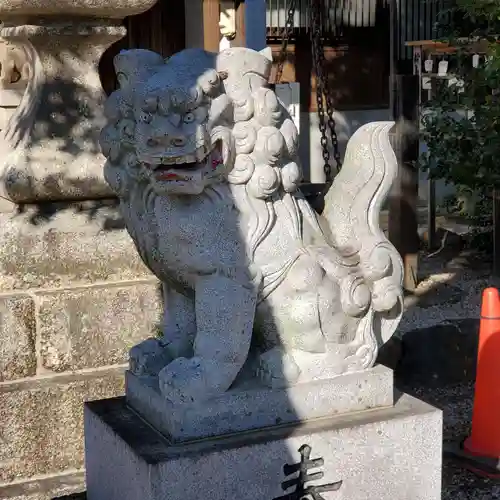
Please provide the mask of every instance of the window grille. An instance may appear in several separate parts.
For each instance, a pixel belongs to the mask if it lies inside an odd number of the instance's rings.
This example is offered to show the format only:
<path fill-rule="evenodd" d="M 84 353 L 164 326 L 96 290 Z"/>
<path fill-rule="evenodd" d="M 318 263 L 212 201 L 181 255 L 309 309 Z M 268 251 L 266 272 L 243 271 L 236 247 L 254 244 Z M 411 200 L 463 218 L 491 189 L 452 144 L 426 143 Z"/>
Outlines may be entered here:
<path fill-rule="evenodd" d="M 361 28 L 376 27 L 379 12 L 389 9 L 389 2 L 393 2 L 396 7 L 395 26 L 397 43 L 395 56 L 399 59 L 411 60 L 412 56 L 411 49 L 405 48 L 405 42 L 409 41 L 433 39 L 442 35 L 435 29 L 439 13 L 444 7 L 446 0 L 324 0 L 325 10 L 324 23 L 325 21 L 324 32 L 333 37 L 342 38 L 346 26 Z M 279 38 L 285 25 L 290 0 L 267 0 L 267 20 L 268 36 L 275 38 Z M 299 0 L 294 20 L 295 29 L 308 31 L 308 22 L 307 7 L 310 0 Z M 359 36 L 363 36 L 362 31 Z"/>

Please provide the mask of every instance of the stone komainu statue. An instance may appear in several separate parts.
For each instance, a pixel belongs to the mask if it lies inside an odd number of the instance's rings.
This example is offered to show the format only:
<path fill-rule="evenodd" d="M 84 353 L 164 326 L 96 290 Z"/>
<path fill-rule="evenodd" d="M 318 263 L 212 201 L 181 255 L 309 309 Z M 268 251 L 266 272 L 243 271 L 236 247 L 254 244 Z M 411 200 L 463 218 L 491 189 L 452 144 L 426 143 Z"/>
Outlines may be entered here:
<path fill-rule="evenodd" d="M 164 284 L 166 303 L 162 337 L 141 343 L 131 350 L 131 369 L 136 375 L 158 377 L 160 391 L 173 402 L 202 400 L 227 390 L 244 375 L 274 388 L 372 367 L 379 347 L 391 337 L 402 315 L 402 266 L 400 258 L 379 227 L 379 211 L 397 173 L 397 163 L 387 135 L 393 123 L 379 122 L 362 126 L 349 141 L 343 168 L 328 193 L 323 217 L 316 215 L 300 192 L 301 170 L 298 159 L 298 133 L 294 124 L 268 83 L 272 63 L 268 50 L 258 52 L 244 48 L 232 48 L 215 55 L 199 49 L 187 49 L 166 60 L 156 53 L 142 50 L 123 51 L 114 60 L 120 87 L 105 104 L 108 123 L 101 135 L 106 180 L 118 195 L 125 223 L 145 264 Z"/>

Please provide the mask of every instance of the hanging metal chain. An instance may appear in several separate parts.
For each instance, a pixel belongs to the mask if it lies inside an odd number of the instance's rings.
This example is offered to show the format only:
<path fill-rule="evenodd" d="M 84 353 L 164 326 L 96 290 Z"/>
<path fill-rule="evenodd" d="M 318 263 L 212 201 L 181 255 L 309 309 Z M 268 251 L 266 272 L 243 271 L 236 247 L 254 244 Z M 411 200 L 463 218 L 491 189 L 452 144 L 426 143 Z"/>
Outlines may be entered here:
<path fill-rule="evenodd" d="M 323 69 L 323 94 L 325 99 L 326 107 L 327 121 L 330 133 L 330 139 L 332 144 L 333 154 L 335 161 L 337 173 L 340 171 L 342 165 L 340 152 L 339 151 L 339 146 L 338 137 L 336 131 L 336 124 L 334 116 L 334 107 L 327 75 L 325 71 L 326 64 L 323 45 L 319 53 L 320 65 Z"/>
<path fill-rule="evenodd" d="M 321 135 L 320 143 L 321 145 L 327 191 L 333 182 L 332 167 L 330 163 L 331 158 L 327 131 L 328 131 L 337 173 L 341 167 L 341 159 L 334 115 L 334 108 L 327 77 L 322 34 L 323 34 L 323 0 L 309 0 L 309 25 L 313 65 L 316 76 L 316 94 L 319 128 Z M 276 84 L 281 82 L 289 41 L 293 34 L 295 13 L 298 0 L 290 0 L 287 12 L 287 18 L 282 33 L 282 43 L 277 66 L 275 82 Z"/>
<path fill-rule="evenodd" d="M 289 41 L 293 33 L 294 27 L 294 19 L 296 8 L 297 0 L 291 0 L 288 6 L 287 17 L 282 33 L 282 45 L 281 45 L 276 74 L 275 85 L 281 82 L 284 66 L 287 56 L 287 50 Z"/>
<path fill-rule="evenodd" d="M 319 124 L 319 128 L 321 135 L 320 143 L 322 150 L 322 155 L 324 163 L 324 171 L 327 185 L 331 177 L 330 155 L 328 145 L 323 95 L 324 95 L 324 90 L 323 67 L 319 55 L 323 50 L 319 28 L 320 19 L 318 19 L 319 15 L 315 0 L 311 0 L 309 8 L 309 25 L 312 54 L 312 61 L 316 77 L 316 93 L 317 109 Z"/>
<path fill-rule="evenodd" d="M 339 150 L 338 137 L 336 131 L 336 123 L 334 117 L 334 112 L 333 101 L 330 92 L 328 80 L 325 70 L 325 63 L 324 48 L 322 36 L 323 29 L 323 4 L 321 0 L 310 0 L 309 11 L 309 24 L 312 53 L 313 65 L 316 76 L 316 95 L 319 126 L 321 137 L 322 156 L 324 161 L 324 169 L 327 191 L 333 182 L 332 168 L 330 164 L 330 154 L 327 135 L 327 125 L 330 133 L 330 139 L 333 150 L 333 156 L 335 160 L 337 173 L 341 167 L 341 158 Z"/>

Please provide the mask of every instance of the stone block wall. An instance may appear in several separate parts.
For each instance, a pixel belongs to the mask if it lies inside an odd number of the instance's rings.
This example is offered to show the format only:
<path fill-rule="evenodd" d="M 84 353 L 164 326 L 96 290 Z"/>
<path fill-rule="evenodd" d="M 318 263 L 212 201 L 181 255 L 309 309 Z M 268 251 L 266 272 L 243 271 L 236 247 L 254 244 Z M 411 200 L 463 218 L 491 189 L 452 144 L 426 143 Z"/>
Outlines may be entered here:
<path fill-rule="evenodd" d="M 143 265 L 112 204 L 83 204 L 76 205 L 52 205 L 50 214 L 41 214 L 38 207 L 27 208 L 20 213 L 0 213 L 0 498 L 35 500 L 46 500 L 83 489 L 83 401 L 111 397 L 123 394 L 123 376 L 128 350 L 133 344 L 153 334 L 160 318 L 161 298 L 158 282 Z"/>

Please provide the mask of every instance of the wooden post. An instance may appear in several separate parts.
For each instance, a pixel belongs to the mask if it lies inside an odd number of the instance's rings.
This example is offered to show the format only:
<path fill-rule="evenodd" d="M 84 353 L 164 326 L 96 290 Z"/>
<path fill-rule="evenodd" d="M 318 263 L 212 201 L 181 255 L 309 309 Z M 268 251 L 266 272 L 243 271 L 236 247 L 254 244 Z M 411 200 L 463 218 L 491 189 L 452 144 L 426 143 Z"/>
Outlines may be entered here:
<path fill-rule="evenodd" d="M 399 25 L 399 0 L 389 0 L 390 30 L 389 36 L 390 38 L 389 42 L 390 54 L 389 53 L 390 60 L 389 89 L 390 104 L 389 105 L 391 110 L 394 109 L 394 103 L 396 87 L 395 79 L 398 72 L 399 74 L 398 63 Z"/>
<path fill-rule="evenodd" d="M 408 291 L 414 291 L 418 284 L 418 260 L 419 246 L 417 205 L 418 197 L 418 168 L 417 163 L 419 152 L 419 108 L 418 104 L 419 84 L 417 75 L 397 75 L 394 79 L 395 85 L 392 114 L 396 124 L 392 131 L 392 144 L 398 160 L 399 168 L 399 174 L 392 191 L 389 202 L 389 238 L 401 255 L 404 265 L 404 288 Z"/>
<path fill-rule="evenodd" d="M 245 15 L 245 4 L 243 0 L 236 0 L 235 5 L 235 11 L 236 9 L 235 18 L 236 36 L 231 42 L 231 46 L 240 47 L 244 47 L 246 43 Z"/>
<path fill-rule="evenodd" d="M 246 47 L 258 51 L 264 49 L 267 45 L 267 33 L 266 20 L 267 4 L 266 0 L 245 0 L 245 24 L 246 28 L 245 32 L 246 40 Z"/>
<path fill-rule="evenodd" d="M 434 179 L 428 179 L 427 183 L 428 187 L 427 212 L 427 244 L 428 250 L 432 250 L 436 248 L 436 187 Z"/>
<path fill-rule="evenodd" d="M 238 0 L 236 3 L 236 36 L 230 45 L 235 46 L 244 46 L 259 51 L 263 49 L 267 46 L 267 32 L 266 19 L 267 5 L 266 0 Z"/>
<path fill-rule="evenodd" d="M 203 0 L 203 48 L 208 51 L 213 52 L 219 52 L 219 44 L 221 36 L 219 25 L 220 17 L 219 0 Z"/>

